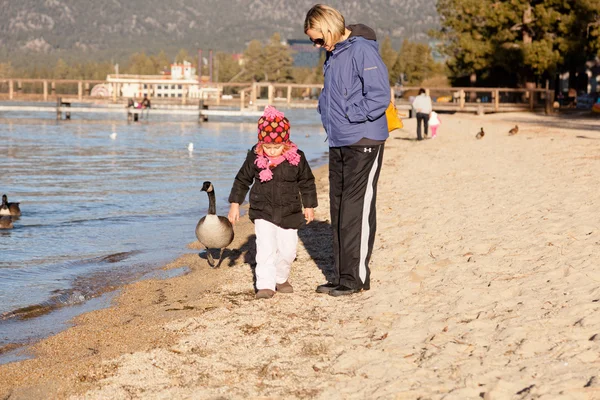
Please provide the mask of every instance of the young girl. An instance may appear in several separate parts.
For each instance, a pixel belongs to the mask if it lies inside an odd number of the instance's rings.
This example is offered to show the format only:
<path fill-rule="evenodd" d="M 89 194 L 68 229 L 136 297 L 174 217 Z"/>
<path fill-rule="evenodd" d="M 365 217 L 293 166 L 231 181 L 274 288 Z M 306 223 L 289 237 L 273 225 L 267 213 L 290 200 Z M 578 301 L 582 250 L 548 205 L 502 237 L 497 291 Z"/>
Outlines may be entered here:
<path fill-rule="evenodd" d="M 232 224 L 239 220 L 240 213 L 239 208 L 251 186 L 249 201 L 249 218 L 255 223 L 256 243 L 256 299 L 271 298 L 276 292 L 285 293 L 293 293 L 293 287 L 288 281 L 291 265 L 295 258 L 298 239 L 297 229 L 303 225 L 305 219 L 308 224 L 314 219 L 314 209 L 317 205 L 316 187 L 314 177 L 305 156 L 290 139 L 290 124 L 284 114 L 271 106 L 267 106 L 262 117 L 258 121 L 258 143 L 249 151 L 245 161 L 235 178 L 229 198 L 231 204 L 228 217 Z"/>
<path fill-rule="evenodd" d="M 432 139 L 436 137 L 437 131 L 438 128 L 441 123 L 441 121 L 439 118 L 438 114 L 434 111 L 433 110 L 430 114 L 429 121 L 429 126 L 431 129 L 432 136 L 431 137 Z"/>

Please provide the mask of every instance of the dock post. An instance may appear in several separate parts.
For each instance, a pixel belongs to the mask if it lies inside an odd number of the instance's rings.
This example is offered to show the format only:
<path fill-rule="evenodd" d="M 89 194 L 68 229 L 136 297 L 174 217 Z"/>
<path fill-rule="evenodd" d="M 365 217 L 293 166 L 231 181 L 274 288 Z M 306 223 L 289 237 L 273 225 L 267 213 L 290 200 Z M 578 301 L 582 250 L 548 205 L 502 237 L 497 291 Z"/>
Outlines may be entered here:
<path fill-rule="evenodd" d="M 494 92 L 494 111 L 497 112 L 499 111 L 499 101 L 500 103 L 499 96 L 499 91 L 497 88 Z"/>
<path fill-rule="evenodd" d="M 219 106 L 220 106 L 222 94 L 223 94 L 223 86 L 221 85 L 217 85 L 217 90 L 218 88 L 217 94 L 216 105 Z"/>
<path fill-rule="evenodd" d="M 527 92 L 529 96 L 529 107 L 530 111 L 533 111 L 534 109 L 534 96 L 535 92 L 531 90 L 528 90 Z"/>
<path fill-rule="evenodd" d="M 465 92 L 462 88 L 459 92 L 459 109 L 462 110 L 464 109 L 465 105 Z"/>
<path fill-rule="evenodd" d="M 83 83 L 84 82 L 80 81 L 78 83 L 78 100 L 81 101 L 82 101 L 83 93 Z"/>
<path fill-rule="evenodd" d="M 91 92 L 90 94 L 90 86 L 89 82 L 86 82 L 85 85 L 85 96 L 90 96 Z"/>
<path fill-rule="evenodd" d="M 290 85 L 288 85 L 287 90 L 287 104 L 289 108 L 291 104 L 292 90 L 292 86 Z"/>
<path fill-rule="evenodd" d="M 51 93 L 53 96 L 56 95 L 56 85 L 55 81 L 52 81 L 51 84 Z"/>
<path fill-rule="evenodd" d="M 18 80 L 17 83 L 17 91 L 19 94 L 20 96 L 23 92 L 22 81 Z"/>
<path fill-rule="evenodd" d="M 208 116 L 204 114 L 203 113 L 204 110 L 208 110 L 208 105 L 204 104 L 204 100 L 202 98 L 199 103 L 199 121 L 200 123 L 209 121 L 208 120 Z"/>
<path fill-rule="evenodd" d="M 9 99 L 12 100 L 14 96 L 14 84 L 13 80 L 9 80 Z"/>
<path fill-rule="evenodd" d="M 268 104 L 272 105 L 273 104 L 274 96 L 274 86 L 271 84 L 269 84 L 268 87 Z"/>
<path fill-rule="evenodd" d="M 59 97 L 58 96 L 56 100 L 57 102 L 57 113 L 56 118 L 57 120 L 61 120 L 62 118 L 61 107 L 62 99 Z"/>
<path fill-rule="evenodd" d="M 243 111 L 245 104 L 245 90 L 242 90 L 240 94 L 240 111 Z"/>
<path fill-rule="evenodd" d="M 553 104 L 554 106 L 554 92 L 551 90 L 547 89 L 545 93 L 546 93 L 545 106 L 545 114 L 548 115 L 552 114 L 554 111 Z"/>
<path fill-rule="evenodd" d="M 46 101 L 48 100 L 48 84 L 47 80 L 44 80 L 43 83 L 43 100 Z"/>
<path fill-rule="evenodd" d="M 252 109 L 256 111 L 258 108 L 256 103 L 257 101 L 257 83 L 253 81 L 252 85 L 250 102 L 252 106 Z"/>

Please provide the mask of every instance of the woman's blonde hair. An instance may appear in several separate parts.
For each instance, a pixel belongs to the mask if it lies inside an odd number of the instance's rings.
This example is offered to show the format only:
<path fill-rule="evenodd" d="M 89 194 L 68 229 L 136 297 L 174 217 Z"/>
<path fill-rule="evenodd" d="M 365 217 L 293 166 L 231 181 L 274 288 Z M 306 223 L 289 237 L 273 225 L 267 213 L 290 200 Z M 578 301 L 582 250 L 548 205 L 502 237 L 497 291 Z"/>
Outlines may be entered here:
<path fill-rule="evenodd" d="M 332 35 L 333 42 L 338 42 L 341 37 L 345 35 L 345 20 L 342 14 L 337 10 L 329 6 L 321 4 L 315 4 L 307 13 L 304 24 L 304 30 L 305 34 L 309 29 L 321 31 L 324 35 L 329 31 Z"/>

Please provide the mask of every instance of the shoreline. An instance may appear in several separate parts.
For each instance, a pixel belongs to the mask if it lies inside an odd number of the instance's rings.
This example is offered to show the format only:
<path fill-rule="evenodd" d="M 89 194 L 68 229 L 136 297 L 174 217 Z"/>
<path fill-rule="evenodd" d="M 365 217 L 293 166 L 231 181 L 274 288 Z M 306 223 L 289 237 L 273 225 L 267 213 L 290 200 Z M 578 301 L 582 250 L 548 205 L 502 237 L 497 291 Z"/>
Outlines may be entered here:
<path fill-rule="evenodd" d="M 254 301 L 251 270 L 253 225 L 246 217 L 237 226 L 231 261 L 225 259 L 219 269 L 211 270 L 197 253 L 182 256 L 164 268 L 190 266 L 190 274 L 161 281 L 143 281 L 126 286 L 113 307 L 81 315 L 74 326 L 32 347 L 38 358 L 0 366 L 0 398 L 283 398 L 474 398 L 499 399 L 520 396 L 585 399 L 600 395 L 600 274 L 595 263 L 600 257 L 600 219 L 596 186 L 600 178 L 600 119 L 572 120 L 521 113 L 483 116 L 445 115 L 436 140 L 414 141 L 414 120 L 405 120 L 405 129 L 393 132 L 386 145 L 377 198 L 378 228 L 372 261 L 372 290 L 344 298 L 314 294 L 315 286 L 325 281 L 321 271 L 331 267 L 326 166 L 315 170 L 319 201 L 315 222 L 299 232 L 300 244 L 290 279 L 296 292 L 264 301 Z M 518 122 L 521 133 L 508 138 L 507 131 Z M 487 133 L 483 141 L 473 138 L 482 125 Z"/>

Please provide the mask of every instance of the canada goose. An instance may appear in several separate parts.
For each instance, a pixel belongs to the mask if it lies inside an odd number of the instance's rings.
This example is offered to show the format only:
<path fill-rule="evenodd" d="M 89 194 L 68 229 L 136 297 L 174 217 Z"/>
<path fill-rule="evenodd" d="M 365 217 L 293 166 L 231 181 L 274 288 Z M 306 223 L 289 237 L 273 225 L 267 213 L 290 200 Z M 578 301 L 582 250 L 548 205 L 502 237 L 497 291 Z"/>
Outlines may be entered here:
<path fill-rule="evenodd" d="M 0 229 L 11 229 L 13 228 L 13 224 L 12 219 L 10 216 L 9 216 L 4 215 L 0 216 Z"/>
<path fill-rule="evenodd" d="M 481 128 L 480 133 L 479 131 L 476 135 L 476 139 L 480 139 L 484 137 L 485 133 L 483 128 Z"/>
<path fill-rule="evenodd" d="M 510 136 L 517 134 L 519 130 L 518 125 L 515 125 L 515 127 L 509 130 L 509 135 L 512 135 Z"/>
<path fill-rule="evenodd" d="M 0 207 L 0 215 L 16 216 L 20 216 L 21 214 L 20 208 L 19 205 L 21 203 L 15 202 L 9 203 L 7 199 L 7 195 L 5 193 L 2 197 L 2 204 Z"/>
<path fill-rule="evenodd" d="M 214 188 L 211 182 L 207 181 L 203 183 L 202 191 L 206 191 L 209 199 L 209 206 L 207 215 L 201 218 L 196 227 L 196 235 L 200 243 L 206 247 L 207 251 L 207 258 L 210 266 L 215 268 L 214 260 L 209 249 L 219 249 L 220 251 L 225 248 L 233 241 L 234 235 L 233 227 L 230 221 L 225 217 L 216 215 L 216 202 Z M 220 252 L 219 261 L 221 256 Z"/>

